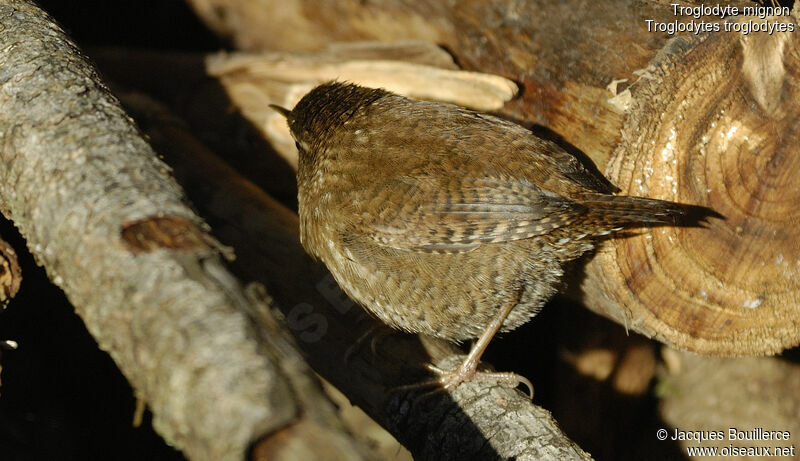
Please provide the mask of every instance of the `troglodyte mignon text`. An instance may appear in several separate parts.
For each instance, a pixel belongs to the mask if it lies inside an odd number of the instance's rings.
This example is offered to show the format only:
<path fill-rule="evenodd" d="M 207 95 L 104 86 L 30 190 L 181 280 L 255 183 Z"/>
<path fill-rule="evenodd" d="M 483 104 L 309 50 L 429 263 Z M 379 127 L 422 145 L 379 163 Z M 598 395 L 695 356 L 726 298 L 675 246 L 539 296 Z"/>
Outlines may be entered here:
<path fill-rule="evenodd" d="M 556 291 L 565 264 L 592 248 L 599 237 L 626 227 L 654 225 L 695 225 L 718 214 L 707 208 L 645 198 L 613 195 L 615 188 L 600 174 L 586 168 L 571 154 L 514 123 L 447 104 L 410 99 L 386 91 L 333 81 L 314 88 L 291 111 L 273 106 L 286 117 L 299 151 L 298 194 L 301 242 L 308 253 L 324 262 L 344 292 L 391 327 L 457 341 L 478 338 L 464 362 L 454 371 L 441 371 L 437 383 L 448 389 L 475 378 L 517 383 L 528 381 L 514 374 L 475 372 L 482 354 L 496 332 L 512 330 L 529 321 Z"/>

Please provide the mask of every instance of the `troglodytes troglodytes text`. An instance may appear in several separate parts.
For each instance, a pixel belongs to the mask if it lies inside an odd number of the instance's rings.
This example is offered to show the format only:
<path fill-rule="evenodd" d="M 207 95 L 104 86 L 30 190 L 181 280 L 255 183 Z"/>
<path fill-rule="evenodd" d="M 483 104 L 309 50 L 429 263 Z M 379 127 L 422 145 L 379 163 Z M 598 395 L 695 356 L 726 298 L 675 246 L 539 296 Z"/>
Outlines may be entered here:
<path fill-rule="evenodd" d="M 301 241 L 306 251 L 326 265 L 344 292 L 389 326 L 457 341 L 478 338 L 460 368 L 440 373 L 437 382 L 448 389 L 475 377 L 520 383 L 528 381 L 509 373 L 476 373 L 476 367 L 487 344 L 498 331 L 513 330 L 531 319 L 556 291 L 565 264 L 593 247 L 598 238 L 625 227 L 655 225 L 696 225 L 716 213 L 706 208 L 644 198 L 612 195 L 616 190 L 605 178 L 553 143 L 539 138 L 520 125 L 448 104 L 414 100 L 382 90 L 333 81 L 314 88 L 291 111 L 274 107 L 286 117 L 299 151 L 298 192 Z"/>

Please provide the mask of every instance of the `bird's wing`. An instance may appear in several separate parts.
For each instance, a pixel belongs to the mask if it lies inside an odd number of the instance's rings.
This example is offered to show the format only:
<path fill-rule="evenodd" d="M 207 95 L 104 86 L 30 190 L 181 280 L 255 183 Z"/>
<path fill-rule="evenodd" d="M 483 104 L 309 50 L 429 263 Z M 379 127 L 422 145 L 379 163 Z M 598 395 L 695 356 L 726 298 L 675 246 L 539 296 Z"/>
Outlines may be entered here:
<path fill-rule="evenodd" d="M 549 141 L 538 140 L 536 151 L 540 153 L 539 159 L 547 159 L 552 166 L 552 171 L 558 171 L 560 176 L 566 178 L 587 189 L 587 192 L 597 192 L 607 194 L 618 192 L 619 188 L 614 185 L 588 160 L 580 160 L 574 155 L 566 151 Z M 580 154 L 585 158 L 585 155 Z"/>
<path fill-rule="evenodd" d="M 548 170 L 553 181 L 567 180 L 571 182 L 574 187 L 583 187 L 588 192 L 596 192 L 610 194 L 620 190 L 608 180 L 584 154 L 578 151 L 568 152 L 552 141 L 535 136 L 527 129 L 508 121 L 484 114 L 474 113 L 467 110 L 458 109 L 458 113 L 472 124 L 485 131 L 491 131 L 494 135 L 489 139 L 499 139 L 508 146 L 512 145 L 517 160 L 524 159 L 529 167 L 539 164 Z M 493 163 L 493 159 L 482 158 L 482 162 Z M 509 160 L 508 156 L 504 156 L 500 166 Z M 480 125 L 488 121 L 491 126 Z M 460 123 L 469 123 L 462 119 Z M 503 127 L 502 133 L 497 129 Z"/>
<path fill-rule="evenodd" d="M 513 241 L 544 234 L 570 223 L 587 211 L 585 207 L 551 192 L 541 190 L 525 179 L 500 174 L 473 178 L 452 178 L 442 179 L 423 176 L 403 177 L 375 185 L 372 191 L 362 191 L 370 204 L 359 211 L 361 232 L 365 233 L 380 245 L 393 248 L 425 252 L 458 253 L 473 250 L 482 244 Z"/>

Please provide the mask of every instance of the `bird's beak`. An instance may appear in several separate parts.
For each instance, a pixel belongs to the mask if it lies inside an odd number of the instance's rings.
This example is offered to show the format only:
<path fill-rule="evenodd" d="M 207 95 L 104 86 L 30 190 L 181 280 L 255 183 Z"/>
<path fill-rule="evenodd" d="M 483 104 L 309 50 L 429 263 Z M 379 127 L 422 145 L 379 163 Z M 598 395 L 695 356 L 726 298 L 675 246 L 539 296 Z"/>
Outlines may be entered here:
<path fill-rule="evenodd" d="M 273 104 L 269 104 L 269 107 L 273 109 L 277 112 L 283 116 L 288 120 L 290 120 L 291 111 L 280 106 Z"/>

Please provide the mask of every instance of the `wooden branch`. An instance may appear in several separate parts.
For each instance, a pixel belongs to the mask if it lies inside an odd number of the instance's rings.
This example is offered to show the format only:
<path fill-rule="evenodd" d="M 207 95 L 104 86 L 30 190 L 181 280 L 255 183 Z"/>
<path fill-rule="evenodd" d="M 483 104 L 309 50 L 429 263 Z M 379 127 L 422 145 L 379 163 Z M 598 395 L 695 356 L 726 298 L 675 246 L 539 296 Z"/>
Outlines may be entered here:
<path fill-rule="evenodd" d="M 221 247 L 207 232 L 207 227 L 186 204 L 181 189 L 169 175 L 169 168 L 161 162 L 76 48 L 48 16 L 27 0 L 0 1 L 0 183 L 0 209 L 20 229 L 37 261 L 45 267 L 51 280 L 63 289 L 102 349 L 107 350 L 135 389 L 153 410 L 155 428 L 166 440 L 182 449 L 192 459 L 241 460 L 250 445 L 266 435 L 273 459 L 298 459 L 298 455 L 322 446 L 327 459 L 358 459 L 358 452 L 335 419 L 334 412 L 289 339 L 271 317 L 269 302 L 246 294 L 221 263 Z"/>
<path fill-rule="evenodd" d="M 798 182 L 798 80 L 800 73 L 797 33 L 784 32 L 743 34 L 718 32 L 673 37 L 647 30 L 646 20 L 669 22 L 677 19 L 669 2 L 630 0 L 606 2 L 525 2 L 469 0 L 452 7 L 440 1 L 403 2 L 379 0 L 366 4 L 356 0 L 320 3 L 303 0 L 191 0 L 203 19 L 243 47 L 317 51 L 333 40 L 425 39 L 444 44 L 464 69 L 501 75 L 517 81 L 523 89 L 522 96 L 506 105 L 502 113 L 514 119 L 541 124 L 564 143 L 588 154 L 623 192 L 709 206 L 726 216 L 726 221 L 713 220 L 707 229 L 658 228 L 611 240 L 588 263 L 583 277 L 577 282 L 583 302 L 592 309 L 636 331 L 680 348 L 718 355 L 770 354 L 800 343 L 800 323 L 788 320 L 800 317 L 800 254 L 797 203 Z M 765 20 L 799 27 L 796 10 L 791 16 L 772 17 Z M 755 17 L 735 16 L 725 22 L 749 21 Z"/>
<path fill-rule="evenodd" d="M 549 412 L 534 405 L 520 392 L 483 383 L 465 383 L 450 394 L 419 400 L 417 393 L 389 393 L 391 388 L 424 380 L 423 364 L 431 362 L 447 367 L 463 358 L 452 344 L 427 338 L 397 334 L 379 340 L 374 353 L 367 346 L 352 348 L 360 336 L 378 325 L 343 294 L 327 271 L 309 259 L 298 242 L 296 215 L 276 202 L 208 151 L 187 132 L 184 126 L 163 108 L 140 95 L 128 94 L 122 98 L 147 129 L 152 141 L 173 167 L 177 175 L 224 241 L 237 247 L 236 271 L 265 284 L 284 313 L 286 321 L 307 354 L 314 368 L 399 439 L 418 459 L 588 459 L 588 455 L 562 434 Z"/>

